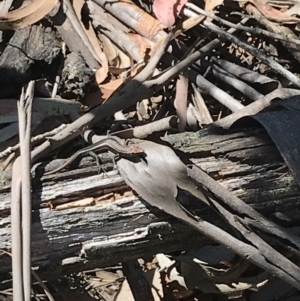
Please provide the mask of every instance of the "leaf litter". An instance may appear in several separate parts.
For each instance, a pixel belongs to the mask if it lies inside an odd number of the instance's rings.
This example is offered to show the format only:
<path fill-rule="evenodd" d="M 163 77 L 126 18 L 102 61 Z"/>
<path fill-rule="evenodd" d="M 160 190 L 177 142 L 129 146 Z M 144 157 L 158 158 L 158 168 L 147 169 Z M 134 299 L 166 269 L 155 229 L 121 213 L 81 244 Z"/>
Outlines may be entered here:
<path fill-rule="evenodd" d="M 235 1 L 207 0 L 203 3 L 184 1 L 115 1 L 113 5 L 107 5 L 106 1 L 64 1 L 64 6 L 58 1 L 33 0 L 24 2 L 17 9 L 8 1 L 2 1 L 0 20 L 1 40 L 0 51 L 0 125 L 1 148 L 3 163 L 9 146 L 17 152 L 16 101 L 22 86 L 30 80 L 36 80 L 35 97 L 33 108 L 33 136 L 52 131 L 57 127 L 70 122 L 94 108 L 108 102 L 145 69 L 167 37 L 170 30 L 175 32 L 173 39 L 154 71 L 149 73 L 143 81 L 153 80 L 158 89 L 149 88 L 150 93 L 140 94 L 137 105 L 126 105 L 111 116 L 100 127 L 100 133 L 120 132 L 120 136 L 128 138 L 143 137 L 157 131 L 162 131 L 166 134 L 190 130 L 194 131 L 214 122 L 219 127 L 228 128 L 241 118 L 255 114 L 269 107 L 277 112 L 259 114 L 255 117 L 267 129 L 298 181 L 299 160 L 295 140 L 294 125 L 299 116 L 298 99 L 299 91 L 299 58 L 296 53 L 299 30 L 299 2 L 264 0 Z M 170 262 L 158 253 L 160 272 L 164 271 L 169 293 L 179 300 L 194 300 L 197 296 L 195 289 L 202 290 L 201 298 L 209 298 L 210 294 L 229 296 L 238 300 L 259 300 L 254 294 L 246 299 L 245 290 L 256 291 L 275 281 L 267 275 L 232 257 L 203 262 L 195 259 L 199 249 L 180 256 L 170 256 L 181 269 L 174 273 L 172 264 L 162 267 L 161 261 Z M 108 294 L 106 301 L 116 295 L 124 276 L 111 275 L 114 289 L 97 284 L 101 279 L 97 270 L 91 282 L 87 272 L 82 277 L 87 281 L 90 294 Z M 292 140 L 286 137 L 283 144 L 280 138 L 286 130 L 294 134 Z M 22 29 L 26 29 L 24 40 L 13 40 Z M 191 275 L 199 273 L 208 282 L 195 281 Z M 199 54 L 192 64 L 186 59 L 198 50 Z M 205 258 L 215 247 L 208 245 L 211 249 L 200 248 Z M 269 292 L 266 301 L 277 297 L 276 293 Z M 30 45 L 33 45 L 34 56 L 28 55 Z M 27 53 L 24 59 L 20 60 L 18 54 Z M 5 50 L 8 46 L 13 47 L 14 53 Z M 272 104 L 272 100 L 279 98 L 283 101 Z M 170 283 L 176 282 L 182 285 L 171 287 Z M 168 119 L 177 116 L 175 124 Z M 284 99 L 289 99 L 289 107 L 285 105 Z M 177 71 L 180 62 L 186 62 Z M 28 28 L 36 33 L 30 35 Z M 140 128 L 147 123 L 150 127 Z M 41 143 L 46 138 L 41 136 Z M 277 119 L 282 122 L 274 124 Z"/>

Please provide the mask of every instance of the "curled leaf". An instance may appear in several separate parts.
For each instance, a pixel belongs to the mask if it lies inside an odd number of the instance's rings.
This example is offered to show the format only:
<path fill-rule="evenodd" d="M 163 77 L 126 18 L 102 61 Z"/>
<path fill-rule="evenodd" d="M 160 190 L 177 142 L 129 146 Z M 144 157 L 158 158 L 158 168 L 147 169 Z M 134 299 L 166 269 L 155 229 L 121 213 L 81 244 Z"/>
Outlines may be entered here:
<path fill-rule="evenodd" d="M 77 0 L 73 2 L 73 4 L 74 10 L 81 25 L 95 52 L 97 61 L 101 64 L 101 66 L 96 72 L 96 80 L 97 84 L 99 84 L 103 82 L 106 78 L 108 73 L 108 61 L 106 56 L 103 52 L 101 48 L 98 40 L 93 28 L 91 24 L 86 28 L 83 24 L 81 20 L 81 11 L 84 6 L 85 2 L 84 0 Z"/>
<path fill-rule="evenodd" d="M 119 78 L 104 84 L 99 85 L 100 89 L 102 93 L 102 98 L 106 100 L 107 99 L 123 84 L 124 80 L 121 78 Z"/>
<path fill-rule="evenodd" d="M 188 0 L 154 0 L 153 5 L 153 10 L 155 15 L 159 21 L 167 27 L 171 27 L 175 22 L 176 17 L 177 17 L 185 4 Z"/>
<path fill-rule="evenodd" d="M 275 7 L 271 6 L 268 0 L 249 0 L 248 2 L 252 3 L 264 16 L 272 20 L 283 22 L 290 22 L 292 23 L 299 22 L 299 19 L 295 17 L 290 17 L 292 16 L 287 15 L 279 10 L 274 8 Z"/>
<path fill-rule="evenodd" d="M 40 20 L 48 14 L 54 7 L 59 0 L 33 0 L 30 4 L 15 10 L 5 13 L 0 13 L 0 30 L 14 30 L 26 27 L 35 23 Z"/>

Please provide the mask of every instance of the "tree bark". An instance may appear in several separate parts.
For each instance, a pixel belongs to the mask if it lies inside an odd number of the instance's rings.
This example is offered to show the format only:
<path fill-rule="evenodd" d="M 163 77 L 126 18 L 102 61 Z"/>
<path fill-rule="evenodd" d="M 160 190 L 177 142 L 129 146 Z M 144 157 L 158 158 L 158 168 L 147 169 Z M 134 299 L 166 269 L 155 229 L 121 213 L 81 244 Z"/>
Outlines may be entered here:
<path fill-rule="evenodd" d="M 144 201 L 133 195 L 115 169 L 100 174 L 92 159 L 84 158 L 78 168 L 69 170 L 55 175 L 42 176 L 45 163 L 33 167 L 33 179 L 32 254 L 33 266 L 39 266 L 39 273 L 47 272 L 47 277 L 55 277 L 62 273 L 68 273 L 91 268 L 109 266 L 132 259 L 163 252 L 169 252 L 188 249 L 208 242 L 208 239 L 176 220 L 154 208 L 150 208 Z M 209 133 L 207 129 L 196 133 L 186 133 L 171 135 L 166 139 L 178 152 L 183 161 L 190 160 L 235 194 L 267 217 L 284 226 L 289 226 L 298 220 L 298 211 L 300 207 L 299 194 L 299 187 L 273 143 L 263 130 L 249 129 L 244 131 L 220 133 Z M 10 180 L 8 174 L 3 174 L 0 189 L 1 200 L 0 205 L 1 220 L 0 237 L 0 248 L 10 251 Z M 180 192 L 178 199 L 188 208 L 204 219 L 226 228 L 225 224 L 210 208 L 193 201 L 193 197 L 187 192 Z M 11 268 L 11 258 L 5 254 L 0 254 L 0 277 L 5 279 Z M 72 201 L 84 200 L 83 205 L 62 209 L 58 206 L 65 204 L 72 205 Z"/>

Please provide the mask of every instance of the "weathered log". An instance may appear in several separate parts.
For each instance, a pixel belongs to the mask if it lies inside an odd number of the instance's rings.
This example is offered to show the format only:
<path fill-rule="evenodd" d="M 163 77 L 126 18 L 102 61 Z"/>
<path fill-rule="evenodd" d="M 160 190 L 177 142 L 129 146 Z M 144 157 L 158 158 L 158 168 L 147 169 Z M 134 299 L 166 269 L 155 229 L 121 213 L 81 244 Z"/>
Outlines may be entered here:
<path fill-rule="evenodd" d="M 168 252 L 187 249 L 198 244 L 206 243 L 207 239 L 176 220 L 154 208 L 150 208 L 136 196 L 131 195 L 115 200 L 115 196 L 129 189 L 115 170 L 110 171 L 105 175 L 98 173 L 98 169 L 92 161 L 85 158 L 80 165 L 83 168 L 62 172 L 54 176 L 42 177 L 43 164 L 33 170 L 33 215 L 32 244 L 33 266 L 39 266 L 40 272 L 47 271 L 48 276 L 71 272 L 90 268 L 108 266 L 131 259 L 162 252 Z M 206 129 L 196 133 L 186 133 L 171 135 L 166 139 L 177 151 L 182 160 L 191 160 L 223 185 L 267 217 L 285 226 L 297 221 L 300 206 L 299 195 L 299 188 L 270 138 L 261 130 L 248 130 L 211 135 Z M 0 248 L 10 250 L 10 197 L 9 178 L 0 189 L 1 198 L 0 207 L 1 216 L 0 241 Z M 179 199 L 188 208 L 195 211 L 202 218 L 226 228 L 221 219 L 210 209 L 198 202 L 194 202 L 193 197 L 187 192 L 180 192 Z M 60 210 L 53 210 L 48 206 L 54 206 L 90 197 L 89 206 Z M 1 253 L 0 260 L 1 270 L 0 277 L 4 279 L 11 268 L 11 259 L 6 255 Z M 98 197 L 111 193 L 104 201 Z M 284 220 L 278 218 L 279 214 Z"/>
<path fill-rule="evenodd" d="M 6 41 L 7 45 L 0 57 L 0 99 L 5 98 L 10 98 L 14 97 L 19 98 L 22 86 L 26 84 L 33 79 L 38 79 L 46 77 L 50 75 L 51 65 L 59 55 L 60 51 L 60 42 L 55 32 L 49 27 L 44 27 L 40 25 L 33 25 L 15 31 L 10 40 Z"/>

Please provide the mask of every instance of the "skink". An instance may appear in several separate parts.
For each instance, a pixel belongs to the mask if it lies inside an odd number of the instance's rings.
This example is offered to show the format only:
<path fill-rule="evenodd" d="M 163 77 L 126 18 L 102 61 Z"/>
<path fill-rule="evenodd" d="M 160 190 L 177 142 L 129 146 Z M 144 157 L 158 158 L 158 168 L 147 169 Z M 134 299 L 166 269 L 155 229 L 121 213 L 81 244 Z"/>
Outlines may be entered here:
<path fill-rule="evenodd" d="M 72 155 L 65 163 L 56 169 L 53 170 L 44 174 L 45 175 L 50 175 L 56 173 L 70 165 L 78 156 L 88 153 L 93 153 L 97 151 L 108 150 L 112 152 L 117 155 L 124 156 L 129 156 L 134 155 L 141 154 L 145 151 L 137 144 L 130 144 L 126 145 L 122 143 L 123 141 L 122 139 L 112 136 L 105 138 L 92 145 L 91 145 L 79 150 Z"/>

